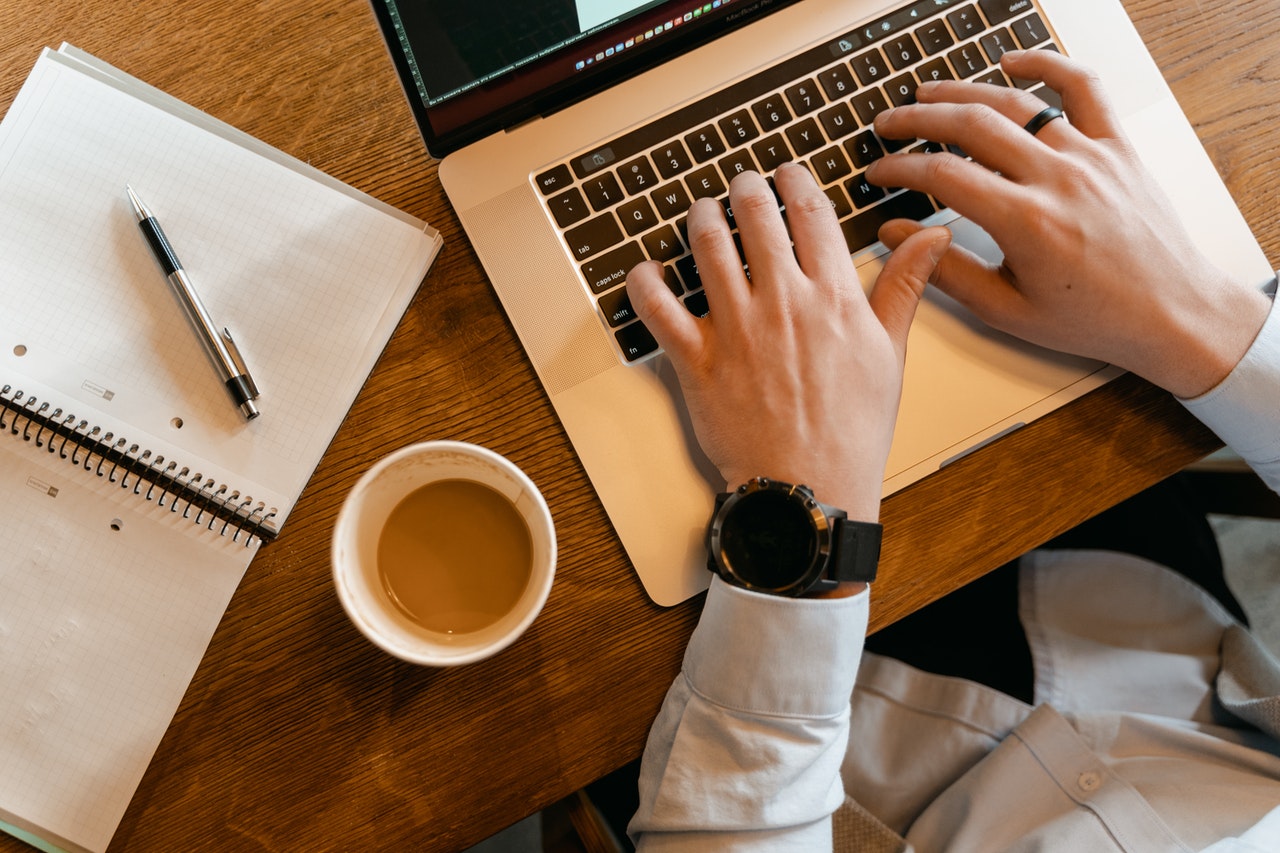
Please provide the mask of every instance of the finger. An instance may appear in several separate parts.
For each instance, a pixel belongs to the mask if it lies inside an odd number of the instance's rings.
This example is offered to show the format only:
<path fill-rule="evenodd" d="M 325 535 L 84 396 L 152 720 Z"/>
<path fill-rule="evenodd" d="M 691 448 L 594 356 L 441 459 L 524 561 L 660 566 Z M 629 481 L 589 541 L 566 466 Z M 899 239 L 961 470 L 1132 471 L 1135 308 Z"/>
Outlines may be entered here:
<path fill-rule="evenodd" d="M 758 172 L 750 171 L 737 175 L 730 184 L 729 193 L 730 202 L 741 239 L 743 256 L 751 271 L 751 283 L 757 287 L 778 281 L 785 271 L 795 266 L 795 258 L 787 228 L 778 205 L 778 199 L 764 178 Z M 785 165 L 779 168 L 784 172 L 788 170 Z M 798 180 L 803 176 L 792 176 Z"/>
<path fill-rule="evenodd" d="M 884 187 L 905 187 L 926 193 L 936 198 L 944 205 L 990 230 L 989 226 L 1015 218 L 1021 202 L 1020 188 L 1002 175 L 948 152 L 936 153 L 901 153 L 880 158 L 867 167 L 865 175 L 871 183 Z"/>
<path fill-rule="evenodd" d="M 687 223 L 689 241 L 710 309 L 733 310 L 749 298 L 749 287 L 737 247 L 729 228 L 722 204 L 710 198 L 700 198 L 693 203 L 688 212 Z"/>
<path fill-rule="evenodd" d="M 1093 139 L 1125 139 L 1122 127 L 1099 77 L 1089 68 L 1054 51 L 1035 50 L 1031 51 L 1012 51 L 1002 56 L 1001 63 L 1010 76 L 1020 79 L 1039 80 L 1060 95 L 1071 125 L 1084 135 Z"/>
<path fill-rule="evenodd" d="M 961 246 L 951 244 L 935 268 L 932 282 L 939 290 L 951 297 L 989 325 L 1006 330 L 1023 303 L 1005 268 L 994 265 Z M 907 239 L 923 230 L 918 223 L 908 220 L 893 220 L 880 228 L 880 239 L 892 250 L 897 250 Z"/>
<path fill-rule="evenodd" d="M 1045 144 L 1024 129 L 1024 125 L 1044 108 L 1045 104 L 1033 95 L 1005 87 L 952 81 L 923 84 L 917 91 L 918 102 L 882 112 L 875 120 L 875 131 L 883 137 L 901 139 L 918 138 L 960 147 L 977 162 L 1016 181 L 1039 175 L 1049 168 L 1056 168 L 1053 157 L 1046 157 Z"/>
<path fill-rule="evenodd" d="M 775 179 L 780 197 L 785 205 L 796 257 L 802 271 L 822 283 L 848 279 L 846 274 L 852 272 L 852 261 L 828 196 L 821 191 L 808 169 L 791 164 L 784 164 L 775 172 Z"/>
<path fill-rule="evenodd" d="M 703 338 L 701 320 L 688 311 L 666 285 L 662 264 L 655 261 L 647 261 L 633 268 L 628 274 L 625 285 L 628 297 L 637 316 L 671 358 L 678 370 L 694 358 L 701 349 Z"/>
<path fill-rule="evenodd" d="M 945 228 L 935 227 L 918 231 L 906 237 L 890 255 L 878 277 L 868 298 L 869 305 L 893 343 L 900 363 L 905 357 L 908 335 L 916 310 L 927 284 L 951 243 L 951 233 Z"/>

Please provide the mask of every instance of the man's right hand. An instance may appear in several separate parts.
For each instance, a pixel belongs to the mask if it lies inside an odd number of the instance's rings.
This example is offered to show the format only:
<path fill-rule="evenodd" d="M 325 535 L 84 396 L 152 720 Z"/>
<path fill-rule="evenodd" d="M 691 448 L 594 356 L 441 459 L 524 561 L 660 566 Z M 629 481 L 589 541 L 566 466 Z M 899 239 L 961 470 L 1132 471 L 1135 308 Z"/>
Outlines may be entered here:
<path fill-rule="evenodd" d="M 972 160 L 952 154 L 901 153 L 880 159 L 867 170 L 872 183 L 923 190 L 985 229 L 1005 253 L 1004 263 L 996 267 L 953 245 L 940 264 L 935 283 L 990 325 L 1041 345 L 1117 364 L 1186 399 L 1207 392 L 1225 378 L 1251 344 L 1271 308 L 1270 300 L 1248 283 L 1233 281 L 1198 251 L 1164 194 L 1139 162 L 1094 74 L 1050 50 L 1005 54 L 1002 67 L 1013 78 L 1040 80 L 1059 93 L 1070 121 L 1052 120 L 1033 136 L 1022 127 L 1046 105 L 1034 95 L 1018 89 L 951 81 L 921 85 L 916 103 L 885 112 L 876 119 L 876 132 L 887 138 L 920 138 L 959 146 Z M 901 219 L 883 226 L 880 237 L 892 249 L 920 227 Z"/>

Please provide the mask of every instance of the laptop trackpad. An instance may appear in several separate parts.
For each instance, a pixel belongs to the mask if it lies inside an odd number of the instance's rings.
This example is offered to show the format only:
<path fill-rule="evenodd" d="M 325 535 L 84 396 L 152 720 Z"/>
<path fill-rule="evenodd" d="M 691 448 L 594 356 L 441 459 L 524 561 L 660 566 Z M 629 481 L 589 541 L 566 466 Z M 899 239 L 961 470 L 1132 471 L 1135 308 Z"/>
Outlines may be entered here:
<path fill-rule="evenodd" d="M 1101 363 L 1040 348 L 990 328 L 941 291 L 930 286 L 918 310 L 909 341 L 902 402 L 886 475 L 889 492 L 1014 425 L 1028 422 L 1061 404 L 1064 391 L 1068 399 L 1088 389 L 1068 389 L 1105 367 Z M 965 218 L 949 222 L 956 243 L 997 264 L 1001 257 L 1000 251 L 984 231 Z M 883 257 L 859 260 L 859 272 L 865 287 L 870 288 L 883 265 Z"/>

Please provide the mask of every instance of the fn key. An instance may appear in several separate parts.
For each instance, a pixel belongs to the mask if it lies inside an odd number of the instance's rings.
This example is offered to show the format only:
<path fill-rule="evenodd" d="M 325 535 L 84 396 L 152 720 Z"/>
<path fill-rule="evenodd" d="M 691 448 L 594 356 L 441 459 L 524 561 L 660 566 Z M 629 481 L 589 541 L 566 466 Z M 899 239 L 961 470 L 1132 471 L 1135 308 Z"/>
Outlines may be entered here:
<path fill-rule="evenodd" d="M 653 336 L 643 324 L 637 321 L 616 331 L 615 334 L 621 350 L 627 361 L 634 361 L 657 350 L 658 346 Z"/>

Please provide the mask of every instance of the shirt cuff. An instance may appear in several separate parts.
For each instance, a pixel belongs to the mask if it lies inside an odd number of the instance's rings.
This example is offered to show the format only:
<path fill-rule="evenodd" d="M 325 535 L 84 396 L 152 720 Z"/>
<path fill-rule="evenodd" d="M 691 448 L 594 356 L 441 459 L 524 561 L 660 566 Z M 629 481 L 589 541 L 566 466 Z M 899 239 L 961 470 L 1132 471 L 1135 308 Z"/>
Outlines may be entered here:
<path fill-rule="evenodd" d="M 1256 468 L 1280 460 L 1280 433 L 1276 429 L 1280 411 L 1280 337 L 1280 310 L 1276 309 L 1273 302 L 1272 310 L 1250 348 L 1229 375 L 1217 386 L 1201 396 L 1181 401 L 1187 409 L 1213 431 L 1233 450 Z"/>
<path fill-rule="evenodd" d="M 842 713 L 848 707 L 867 627 L 869 607 L 869 589 L 845 598 L 819 599 L 796 599 L 757 593 L 735 587 L 715 576 L 712 582 L 700 621 L 686 650 L 684 673 L 695 691 L 721 706 L 750 713 L 779 716 L 826 717 Z"/>

